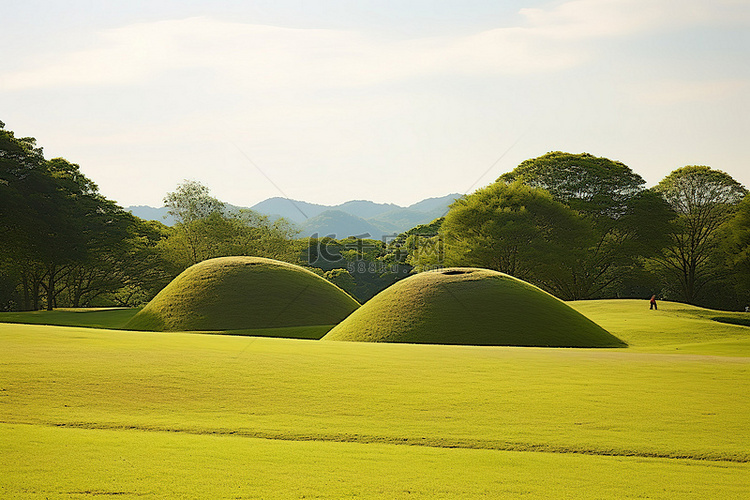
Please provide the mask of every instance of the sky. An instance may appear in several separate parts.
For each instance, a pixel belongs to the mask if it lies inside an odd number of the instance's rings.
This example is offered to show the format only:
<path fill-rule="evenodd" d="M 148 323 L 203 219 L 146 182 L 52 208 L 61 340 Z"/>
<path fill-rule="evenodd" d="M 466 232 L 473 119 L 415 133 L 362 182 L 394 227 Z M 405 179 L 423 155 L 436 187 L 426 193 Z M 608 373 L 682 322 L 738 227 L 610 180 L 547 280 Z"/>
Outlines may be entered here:
<path fill-rule="evenodd" d="M 750 138 L 750 0 L 570 0 L 564 1 L 410 0 L 247 1 L 213 0 L 49 1 L 28 0 L 0 5 L 0 119 L 19 136 L 34 136 L 48 158 L 63 157 L 79 165 L 107 197 L 123 205 L 161 206 L 164 195 L 186 179 L 203 182 L 219 200 L 246 207 L 275 196 L 331 205 L 354 199 L 409 205 L 425 198 L 470 192 L 488 184 L 523 161 L 553 151 L 586 152 L 625 163 L 652 185 L 684 165 L 707 165 L 726 172 L 750 188 L 750 164 L 745 146 Z"/>

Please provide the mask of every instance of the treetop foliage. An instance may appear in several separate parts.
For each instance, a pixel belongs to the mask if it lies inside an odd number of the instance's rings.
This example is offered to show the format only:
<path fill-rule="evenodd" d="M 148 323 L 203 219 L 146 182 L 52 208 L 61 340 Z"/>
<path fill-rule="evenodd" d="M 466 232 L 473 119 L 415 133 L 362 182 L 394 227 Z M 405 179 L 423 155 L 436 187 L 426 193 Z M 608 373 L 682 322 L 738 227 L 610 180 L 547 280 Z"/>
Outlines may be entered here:
<path fill-rule="evenodd" d="M 518 181 L 531 186 L 545 189 L 551 193 L 554 198 L 567 204 L 572 208 L 593 216 L 619 217 L 624 212 L 628 201 L 644 189 L 645 180 L 623 163 L 600 157 L 596 157 L 588 153 L 574 154 L 556 151 L 523 162 L 511 172 L 502 175 L 498 178 L 499 182 L 510 183 Z"/>
<path fill-rule="evenodd" d="M 222 213 L 225 209 L 225 204 L 210 195 L 210 189 L 199 182 L 192 180 L 186 180 L 179 184 L 176 190 L 167 194 L 163 201 L 166 207 L 168 207 L 168 213 L 173 216 L 178 223 L 183 223 L 188 224 L 207 217 L 214 213 Z"/>
<path fill-rule="evenodd" d="M 728 174 L 720 170 L 715 170 L 707 166 L 690 165 L 675 170 L 662 180 L 655 188 L 676 212 L 685 215 L 693 213 L 697 210 L 720 206 L 734 205 L 740 202 L 747 193 L 747 189 Z"/>

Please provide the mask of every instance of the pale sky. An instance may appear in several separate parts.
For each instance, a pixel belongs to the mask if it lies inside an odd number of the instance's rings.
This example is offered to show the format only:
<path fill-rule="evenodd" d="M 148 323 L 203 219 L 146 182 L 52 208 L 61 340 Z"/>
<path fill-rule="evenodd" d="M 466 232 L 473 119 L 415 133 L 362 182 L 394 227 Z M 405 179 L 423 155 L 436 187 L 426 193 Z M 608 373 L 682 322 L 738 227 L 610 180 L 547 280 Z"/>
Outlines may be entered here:
<path fill-rule="evenodd" d="M 246 207 L 270 197 L 284 196 L 327 205 L 359 198 L 407 205 L 428 197 L 467 192 L 488 184 L 523 161 L 551 151 L 586 152 L 624 162 L 653 185 L 676 168 L 696 163 L 725 171 L 750 188 L 750 164 L 746 146 L 750 138 L 750 0 L 571 0 L 567 1 L 409 0 L 250 1 L 156 0 L 117 2 L 27 0 L 0 4 L 0 119 L 19 136 L 35 136 L 49 158 L 61 156 L 79 165 L 107 197 L 123 205 L 160 205 L 165 194 L 186 178 L 203 182 L 217 198 Z"/>

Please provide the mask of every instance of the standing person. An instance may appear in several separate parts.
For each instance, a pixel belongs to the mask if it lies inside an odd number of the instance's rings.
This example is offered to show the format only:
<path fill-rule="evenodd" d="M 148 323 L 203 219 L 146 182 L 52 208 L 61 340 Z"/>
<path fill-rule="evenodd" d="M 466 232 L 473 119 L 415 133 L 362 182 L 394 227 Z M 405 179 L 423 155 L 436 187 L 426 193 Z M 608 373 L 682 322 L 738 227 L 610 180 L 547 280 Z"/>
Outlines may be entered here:
<path fill-rule="evenodd" d="M 650 310 L 658 310 L 657 304 L 656 301 L 656 296 L 654 295 L 652 295 L 650 299 Z"/>

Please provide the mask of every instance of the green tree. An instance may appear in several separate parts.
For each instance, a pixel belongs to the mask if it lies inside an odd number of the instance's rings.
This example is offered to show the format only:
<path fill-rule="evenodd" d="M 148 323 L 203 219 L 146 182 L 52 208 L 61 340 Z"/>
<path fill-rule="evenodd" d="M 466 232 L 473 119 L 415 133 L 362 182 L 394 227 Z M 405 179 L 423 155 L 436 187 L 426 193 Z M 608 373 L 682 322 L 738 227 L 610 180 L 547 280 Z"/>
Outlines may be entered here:
<path fill-rule="evenodd" d="M 297 263 L 315 269 L 323 270 L 322 276 L 329 278 L 345 270 L 354 280 L 354 287 L 350 293 L 362 304 L 379 292 L 407 275 L 412 267 L 402 263 L 393 261 L 392 256 L 386 249 L 386 245 L 383 241 L 350 237 L 341 240 L 326 237 L 322 238 L 306 238 L 301 241 L 302 245 L 299 249 Z"/>
<path fill-rule="evenodd" d="M 215 213 L 223 213 L 225 209 L 225 204 L 217 199 L 210 195 L 210 189 L 197 181 L 191 180 L 186 180 L 177 186 L 175 191 L 167 193 L 163 202 L 168 209 L 168 213 L 174 217 L 177 223 L 188 224 L 197 220 L 204 219 Z"/>
<path fill-rule="evenodd" d="M 46 226 L 43 222 L 44 213 L 38 209 L 43 203 L 45 194 L 54 192 L 54 183 L 48 173 L 47 165 L 43 157 L 42 149 L 37 147 L 34 138 L 16 138 L 13 132 L 5 129 L 4 123 L 0 121 L 0 263 L 3 267 L 8 289 L 15 288 L 16 281 L 20 283 L 21 293 L 19 297 L 22 309 L 35 309 L 39 307 L 43 271 L 38 256 L 38 249 L 42 248 Z M 6 301 L 16 296 L 11 291 Z"/>
<path fill-rule="evenodd" d="M 418 225 L 398 235 L 389 241 L 385 249 L 385 254 L 380 258 L 383 262 L 404 270 L 401 272 L 410 273 L 413 269 L 419 272 L 444 266 L 444 241 L 439 231 L 444 221 L 444 217 L 439 217 L 429 223 Z"/>
<path fill-rule="evenodd" d="M 731 291 L 733 296 L 725 299 L 723 304 L 738 308 L 743 308 L 750 303 L 750 194 L 747 194 L 737 206 L 735 214 L 721 229 L 722 250 L 725 257 L 725 263 L 731 277 Z"/>
<path fill-rule="evenodd" d="M 592 224 L 593 236 L 576 244 L 586 251 L 578 253 L 578 260 L 566 269 L 567 279 L 559 275 L 557 288 L 567 290 L 566 297 L 587 298 L 608 295 L 618 295 L 628 275 L 637 274 L 642 266 L 643 257 L 655 254 L 665 242 L 662 235 L 672 213 L 660 197 L 645 189 L 645 181 L 623 163 L 585 153 L 577 154 L 552 152 L 540 157 L 524 161 L 512 172 L 502 175 L 498 180 L 502 182 L 519 182 L 549 191 L 555 199 L 580 213 Z"/>
<path fill-rule="evenodd" d="M 540 157 L 526 160 L 511 172 L 502 175 L 497 180 L 507 183 L 519 181 L 530 186 L 542 188 L 550 192 L 554 198 L 567 204 L 573 209 L 596 218 L 605 217 L 611 219 L 616 219 L 627 211 L 630 200 L 644 190 L 645 180 L 623 163 L 602 157 L 596 157 L 588 153 L 574 154 L 557 151 L 548 153 Z"/>
<path fill-rule="evenodd" d="M 186 267 L 206 259 L 208 255 L 213 255 L 217 252 L 204 248 L 216 240 L 217 233 L 226 229 L 226 225 L 206 223 L 207 219 L 212 218 L 213 222 L 220 223 L 224 221 L 223 215 L 225 208 L 225 204 L 210 195 L 210 189 L 199 182 L 190 180 L 186 180 L 178 185 L 175 191 L 167 193 L 163 201 L 169 212 L 175 220 L 173 244 L 169 248 L 173 256 L 172 260 L 180 263 L 179 267 L 183 266 L 183 262 L 187 263 Z M 206 232 L 207 228 L 211 230 L 214 234 L 207 238 Z"/>
<path fill-rule="evenodd" d="M 737 204 L 746 196 L 747 190 L 727 173 L 704 166 L 686 166 L 672 172 L 654 188 L 678 215 L 669 233 L 670 243 L 655 260 L 666 277 L 675 284 L 679 299 L 692 304 L 698 301 L 704 288 L 711 283 L 721 279 L 725 269 L 716 259 L 719 246 L 719 231 L 723 224 L 730 220 L 735 213 Z"/>
<path fill-rule="evenodd" d="M 590 224 L 570 208 L 557 201 L 544 189 L 527 186 L 518 182 L 511 184 L 496 182 L 454 202 L 445 218 L 441 230 L 445 243 L 446 264 L 494 269 L 538 284 L 564 298 L 576 298 L 576 290 L 571 290 L 563 276 L 573 267 L 586 245 L 580 245 L 591 236 Z"/>
<path fill-rule="evenodd" d="M 290 240 L 296 233 L 296 229 L 284 218 L 272 222 L 268 217 L 247 209 L 229 210 L 226 204 L 211 196 L 208 188 L 195 181 L 187 181 L 177 187 L 177 191 L 167 194 L 164 201 L 177 222 L 168 235 L 158 246 L 165 259 L 171 263 L 171 272 L 178 273 L 192 265 L 207 259 L 224 256 L 239 255 L 248 255 L 265 257 L 289 261 L 295 260 L 297 254 L 290 244 Z"/>
<path fill-rule="evenodd" d="M 354 297 L 355 293 L 356 283 L 353 276 L 347 269 L 339 268 L 324 272 L 323 277 Z"/>

